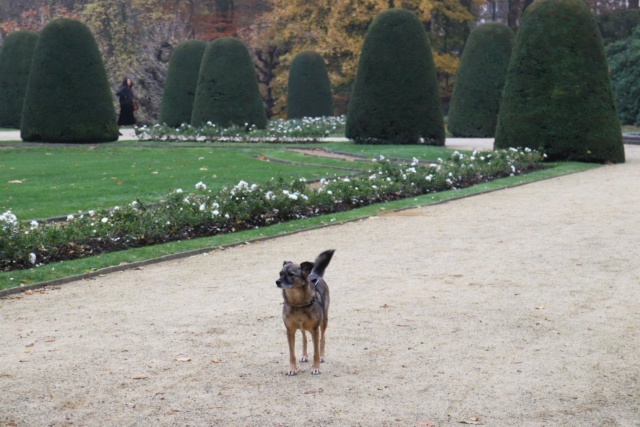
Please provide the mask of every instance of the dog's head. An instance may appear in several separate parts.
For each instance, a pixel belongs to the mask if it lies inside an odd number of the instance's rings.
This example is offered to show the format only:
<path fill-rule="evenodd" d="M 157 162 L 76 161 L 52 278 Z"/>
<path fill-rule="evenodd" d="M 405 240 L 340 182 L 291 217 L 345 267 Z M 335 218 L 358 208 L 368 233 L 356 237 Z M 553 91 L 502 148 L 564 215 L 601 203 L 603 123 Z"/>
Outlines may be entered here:
<path fill-rule="evenodd" d="M 285 261 L 279 275 L 280 276 L 276 283 L 277 287 L 284 289 L 298 287 L 307 286 L 309 283 L 309 276 L 314 266 L 314 263 L 308 262 L 304 262 L 300 265 L 296 265 L 290 261 Z"/>

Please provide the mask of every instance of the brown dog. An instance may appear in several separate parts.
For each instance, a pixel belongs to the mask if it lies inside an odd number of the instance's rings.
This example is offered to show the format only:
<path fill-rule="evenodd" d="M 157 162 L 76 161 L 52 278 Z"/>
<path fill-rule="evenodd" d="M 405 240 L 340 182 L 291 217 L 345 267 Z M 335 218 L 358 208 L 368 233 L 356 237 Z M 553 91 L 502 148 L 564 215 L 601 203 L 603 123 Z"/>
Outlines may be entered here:
<path fill-rule="evenodd" d="M 311 333 L 314 349 L 313 364 L 311 374 L 316 375 L 320 374 L 320 362 L 324 362 L 325 332 L 328 321 L 328 311 L 330 300 L 329 289 L 323 278 L 323 274 L 333 255 L 334 250 L 328 250 L 321 253 L 316 259 L 314 263 L 304 262 L 298 266 L 290 261 L 285 261 L 276 285 L 282 289 L 284 301 L 283 310 L 283 319 L 286 326 L 290 358 L 290 367 L 286 375 L 296 375 L 295 338 L 296 332 L 299 328 L 302 332 L 303 353 L 300 361 L 305 363 L 308 359 L 306 330 Z"/>

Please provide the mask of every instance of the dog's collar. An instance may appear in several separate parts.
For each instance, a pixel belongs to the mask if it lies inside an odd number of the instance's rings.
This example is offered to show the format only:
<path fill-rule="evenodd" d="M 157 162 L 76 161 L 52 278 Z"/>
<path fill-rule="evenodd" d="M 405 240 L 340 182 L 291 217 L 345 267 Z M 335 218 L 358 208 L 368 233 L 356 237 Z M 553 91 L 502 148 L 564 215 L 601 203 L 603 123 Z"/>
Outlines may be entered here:
<path fill-rule="evenodd" d="M 305 308 L 311 306 L 317 302 L 316 296 L 314 295 L 310 302 L 307 304 L 298 306 L 294 305 L 291 304 L 285 301 L 285 303 L 291 307 L 296 308 Z"/>

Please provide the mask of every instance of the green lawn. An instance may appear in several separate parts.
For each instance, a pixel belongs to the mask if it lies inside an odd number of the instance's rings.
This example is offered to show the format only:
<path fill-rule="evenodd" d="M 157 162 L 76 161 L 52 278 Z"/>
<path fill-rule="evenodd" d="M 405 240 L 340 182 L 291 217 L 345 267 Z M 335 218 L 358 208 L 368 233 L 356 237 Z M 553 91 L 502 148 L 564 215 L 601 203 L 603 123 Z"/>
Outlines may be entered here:
<path fill-rule="evenodd" d="M 10 209 L 21 220 L 48 218 L 125 204 L 138 199 L 144 202 L 158 201 L 170 191 L 180 188 L 187 192 L 195 190 L 195 184 L 202 181 L 212 190 L 235 184 L 242 180 L 252 183 L 261 183 L 273 178 L 281 177 L 287 181 L 300 178 L 309 180 L 351 173 L 347 169 L 357 170 L 367 168 L 370 159 L 380 156 L 435 161 L 438 157 L 449 158 L 452 150 L 443 147 L 383 145 L 364 146 L 347 142 L 299 145 L 300 149 L 324 147 L 329 151 L 354 154 L 366 157 L 362 162 L 345 161 L 340 159 L 310 156 L 291 151 L 289 145 L 253 143 L 214 144 L 170 143 L 144 143 L 125 141 L 84 147 L 46 146 L 29 144 L 22 147 L 16 142 L 12 148 L 7 147 L 0 152 L 0 213 Z M 280 160 L 291 164 L 269 161 L 268 159 Z"/>
<path fill-rule="evenodd" d="M 187 192 L 195 190 L 195 184 L 201 181 L 214 190 L 226 185 L 234 185 L 241 180 L 253 183 L 262 183 L 273 177 L 281 177 L 287 181 L 303 177 L 309 180 L 347 172 L 330 168 L 332 166 L 355 168 L 366 167 L 366 163 L 348 162 L 337 159 L 315 158 L 288 151 L 281 145 L 255 145 L 238 148 L 222 148 L 218 145 L 200 148 L 152 148 L 120 143 L 101 145 L 97 147 L 50 147 L 8 148 L 0 151 L 0 213 L 11 209 L 21 220 L 66 215 L 98 208 L 106 208 L 131 202 L 138 198 L 145 202 L 157 201 L 170 191 L 180 188 Z M 306 163 L 305 167 L 261 160 L 260 155 L 293 162 Z"/>

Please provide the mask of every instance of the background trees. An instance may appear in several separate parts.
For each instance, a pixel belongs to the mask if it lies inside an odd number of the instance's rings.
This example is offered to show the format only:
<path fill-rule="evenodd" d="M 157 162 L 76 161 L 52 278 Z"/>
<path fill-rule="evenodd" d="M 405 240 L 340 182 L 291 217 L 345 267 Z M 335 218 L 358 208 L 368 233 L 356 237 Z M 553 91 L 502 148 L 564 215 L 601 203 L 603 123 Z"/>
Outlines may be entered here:
<path fill-rule="evenodd" d="M 365 33 L 374 16 L 387 8 L 400 7 L 414 12 L 428 31 L 440 85 L 440 92 L 445 105 L 453 86 L 459 58 L 472 28 L 479 22 L 498 21 L 516 29 L 520 24 L 521 15 L 532 0 L 339 0 L 310 2 L 302 0 L 0 0 L 0 44 L 15 29 L 39 31 L 51 20 L 61 17 L 79 19 L 90 27 L 101 50 L 111 85 L 115 89 L 126 74 L 134 80 L 141 108 L 137 115 L 141 122 L 155 122 L 158 116 L 162 91 L 171 53 L 180 42 L 190 39 L 209 41 L 222 37 L 236 37 L 244 41 L 252 54 L 259 73 L 263 98 L 268 115 L 284 115 L 289 66 L 294 56 L 303 50 L 312 50 L 321 54 L 327 66 L 333 88 L 335 113 L 345 114 Z M 598 16 L 617 9 L 638 8 L 638 0 L 585 0 Z M 611 30 L 624 30 L 627 38 L 634 22 L 609 20 Z"/>

